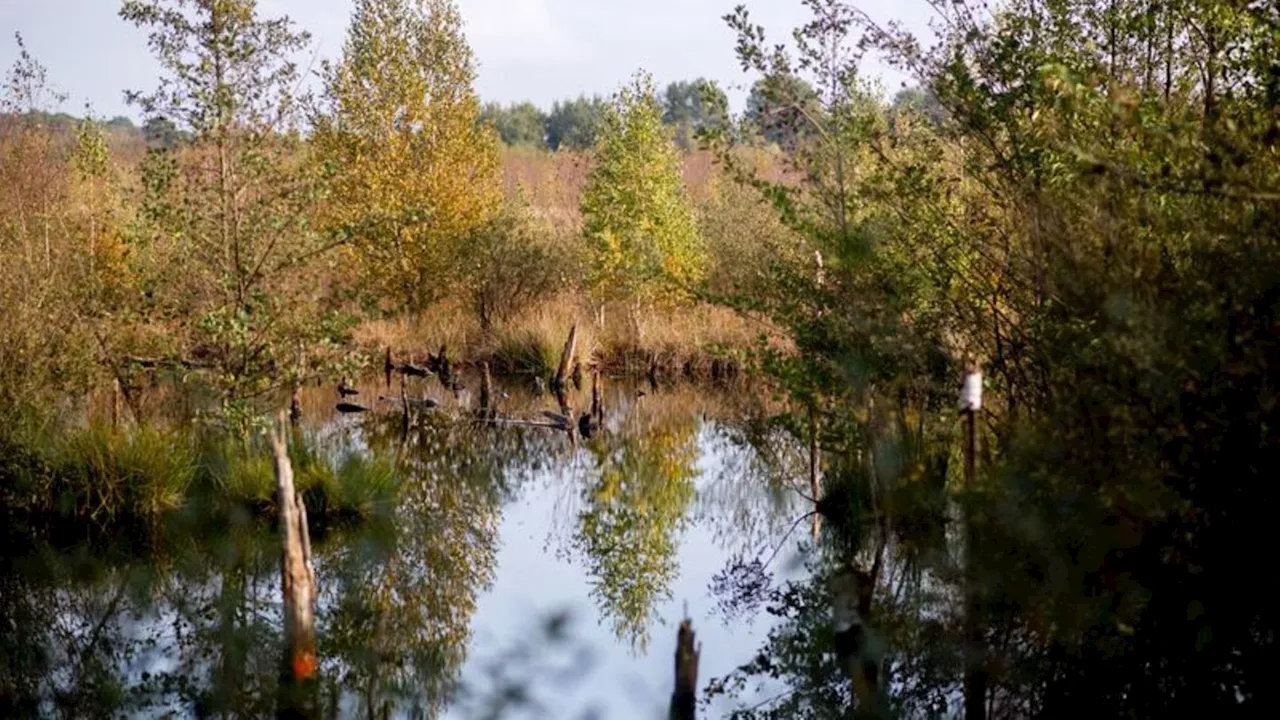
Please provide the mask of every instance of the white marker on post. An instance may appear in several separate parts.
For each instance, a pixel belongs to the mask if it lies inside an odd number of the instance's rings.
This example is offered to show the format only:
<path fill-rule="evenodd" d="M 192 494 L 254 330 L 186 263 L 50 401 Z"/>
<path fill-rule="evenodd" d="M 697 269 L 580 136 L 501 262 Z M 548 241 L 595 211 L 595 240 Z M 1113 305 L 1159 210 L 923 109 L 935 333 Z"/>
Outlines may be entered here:
<path fill-rule="evenodd" d="M 982 397 L 982 372 L 972 371 L 965 375 L 960 400 L 960 407 L 962 411 L 977 411 L 981 409 Z"/>

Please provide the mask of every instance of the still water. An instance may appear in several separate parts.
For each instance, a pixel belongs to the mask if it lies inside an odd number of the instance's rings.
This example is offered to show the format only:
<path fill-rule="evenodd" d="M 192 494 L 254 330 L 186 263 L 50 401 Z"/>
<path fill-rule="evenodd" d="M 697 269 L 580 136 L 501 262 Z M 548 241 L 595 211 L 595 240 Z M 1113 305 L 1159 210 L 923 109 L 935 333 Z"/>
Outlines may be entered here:
<path fill-rule="evenodd" d="M 410 386 L 411 397 L 432 397 L 440 406 L 417 413 L 406 433 L 398 407 L 377 379 L 367 379 L 358 398 L 374 412 L 339 415 L 334 388 L 310 388 L 304 397 L 303 436 L 312 452 L 327 453 L 336 465 L 353 462 L 392 467 L 395 495 L 363 521 L 339 525 L 314 535 L 320 668 L 325 704 L 342 717 L 663 717 L 671 686 L 675 627 L 687 613 L 702 644 L 700 677 L 704 683 L 751 659 L 769 627 L 769 616 L 725 618 L 718 610 L 711 579 L 735 558 L 769 556 L 782 547 L 774 568 L 784 572 L 803 532 L 788 533 L 806 504 L 787 484 L 798 480 L 799 448 L 769 440 L 751 421 L 763 412 L 750 392 L 692 386 L 654 388 L 606 383 L 603 427 L 588 440 L 542 424 L 559 408 L 552 397 L 518 385 L 495 391 L 497 410 L 529 424 L 480 425 L 470 421 L 471 391 L 447 392 L 437 382 Z M 242 513 L 213 518 L 190 506 L 160 530 L 66 547 L 11 527 L 0 605 L 8 662 L 4 685 L 28 688 L 3 701 L 17 712 L 43 716 L 260 716 L 272 714 L 281 635 L 277 537 L 266 524 Z M 574 408 L 587 409 L 591 393 L 582 389 L 569 396 Z"/>

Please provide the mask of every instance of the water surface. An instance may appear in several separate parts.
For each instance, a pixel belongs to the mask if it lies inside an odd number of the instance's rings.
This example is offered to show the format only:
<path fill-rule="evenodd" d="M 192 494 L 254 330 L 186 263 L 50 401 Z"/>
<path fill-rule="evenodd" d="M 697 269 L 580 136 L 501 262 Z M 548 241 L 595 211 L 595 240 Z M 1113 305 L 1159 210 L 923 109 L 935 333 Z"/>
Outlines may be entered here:
<path fill-rule="evenodd" d="M 700 675 L 705 681 L 751 658 L 768 626 L 768 618 L 722 618 L 710 589 L 712 578 L 733 558 L 769 555 L 804 509 L 799 495 L 785 488 L 788 447 L 765 456 L 747 439 L 746 422 L 759 413 L 749 392 L 683 385 L 655 390 L 618 382 L 605 383 L 603 427 L 590 440 L 544 426 L 472 422 L 473 390 L 447 391 L 435 380 L 408 385 L 409 396 L 435 398 L 439 408 L 415 413 L 407 433 L 391 391 L 369 378 L 357 399 L 375 408 L 370 414 L 339 415 L 333 387 L 309 388 L 304 396 L 304 441 L 339 465 L 353 458 L 393 463 L 400 483 L 396 501 L 365 522 L 325 530 L 315 536 L 320 666 L 325 698 L 344 715 L 475 717 L 504 697 L 531 698 L 533 714 L 545 717 L 662 717 L 671 685 L 675 626 L 687 612 L 702 644 Z M 0 612 L 8 631 L 0 680 L 16 712 L 72 716 L 94 707 L 120 715 L 195 717 L 220 710 L 247 716 L 271 714 L 280 652 L 278 538 L 267 524 L 240 512 L 212 518 L 193 506 L 143 540 L 117 536 L 72 545 L 12 528 Z M 494 391 L 500 413 L 546 423 L 543 411 L 562 412 L 553 398 L 519 384 Z M 568 398 L 577 411 L 588 408 L 591 394 L 583 388 Z"/>

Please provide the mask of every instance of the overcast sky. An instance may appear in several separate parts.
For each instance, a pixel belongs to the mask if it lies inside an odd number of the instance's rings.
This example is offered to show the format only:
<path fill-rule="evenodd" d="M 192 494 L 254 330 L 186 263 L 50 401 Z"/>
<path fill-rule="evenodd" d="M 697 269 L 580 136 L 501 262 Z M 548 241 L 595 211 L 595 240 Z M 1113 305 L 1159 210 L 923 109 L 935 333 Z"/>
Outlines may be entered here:
<path fill-rule="evenodd" d="M 741 1 L 774 39 L 781 40 L 809 17 L 800 0 L 458 0 L 478 65 L 477 90 L 484 99 L 505 102 L 530 100 L 546 108 L 555 100 L 587 93 L 610 94 L 638 68 L 650 71 L 659 83 L 702 76 L 720 81 L 730 92 L 731 102 L 740 109 L 746 80 L 735 60 L 733 35 L 720 18 Z M 17 54 L 12 32 L 21 32 L 30 51 L 48 67 L 52 86 L 70 96 L 62 109 L 78 114 L 87 101 L 99 116 L 138 115 L 122 100 L 125 89 L 151 90 L 158 70 L 148 51 L 145 33 L 117 18 L 120 0 L 0 0 L 0 66 L 7 71 Z M 260 0 L 261 11 L 270 15 L 286 14 L 313 35 L 314 51 L 321 57 L 334 57 L 341 51 L 352 0 Z M 901 20 L 917 32 L 927 32 L 929 14 L 925 0 L 854 0 L 878 21 Z M 893 91 L 903 79 L 874 63 L 866 71 L 883 77 L 886 88 Z"/>

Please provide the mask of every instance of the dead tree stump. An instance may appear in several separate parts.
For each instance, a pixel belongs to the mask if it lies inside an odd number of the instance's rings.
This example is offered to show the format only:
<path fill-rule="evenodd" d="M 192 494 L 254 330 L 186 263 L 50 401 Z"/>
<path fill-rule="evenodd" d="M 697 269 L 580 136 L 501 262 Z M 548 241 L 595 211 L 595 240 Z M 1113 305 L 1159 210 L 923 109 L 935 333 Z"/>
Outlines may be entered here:
<path fill-rule="evenodd" d="M 558 367 L 557 372 L 553 380 L 552 387 L 553 391 L 562 392 L 566 386 L 566 381 L 570 373 L 576 346 L 576 324 L 571 326 L 565 345 L 563 348 Z"/>
<path fill-rule="evenodd" d="M 282 656 L 278 715 L 288 717 L 314 717 L 314 693 L 318 664 L 316 656 L 315 619 L 316 590 L 305 504 L 295 488 L 292 468 L 287 449 L 285 412 L 281 412 L 271 437 L 273 463 L 277 484 L 277 497 L 281 538 L 281 576 L 284 613 L 284 646 Z"/>

